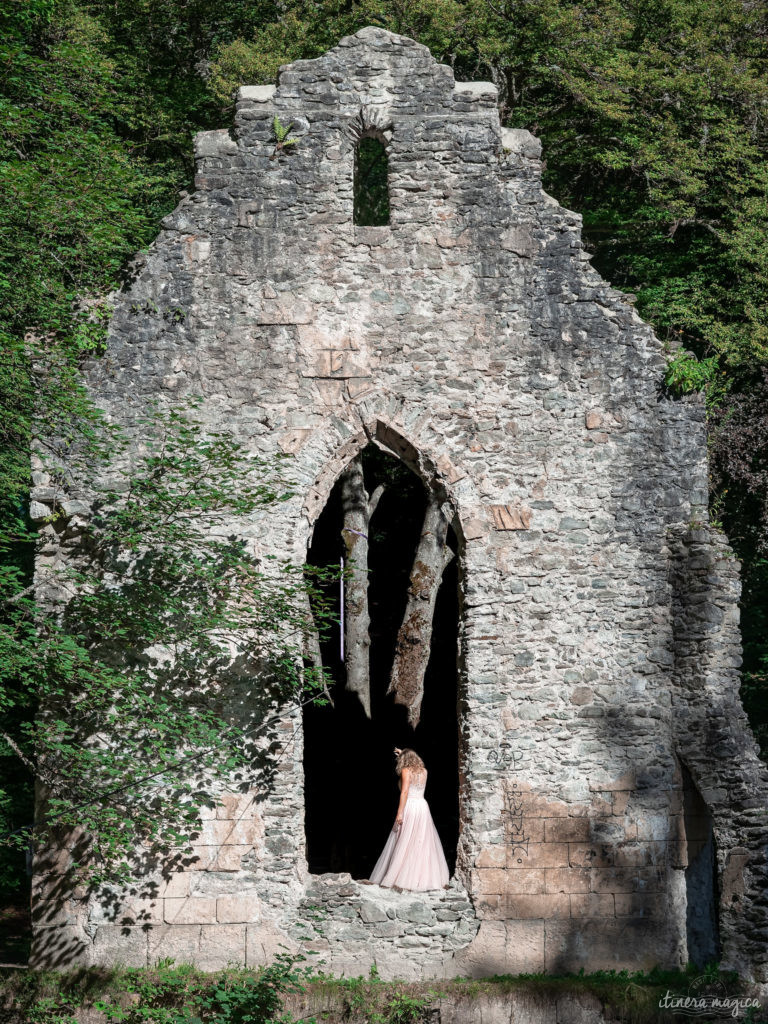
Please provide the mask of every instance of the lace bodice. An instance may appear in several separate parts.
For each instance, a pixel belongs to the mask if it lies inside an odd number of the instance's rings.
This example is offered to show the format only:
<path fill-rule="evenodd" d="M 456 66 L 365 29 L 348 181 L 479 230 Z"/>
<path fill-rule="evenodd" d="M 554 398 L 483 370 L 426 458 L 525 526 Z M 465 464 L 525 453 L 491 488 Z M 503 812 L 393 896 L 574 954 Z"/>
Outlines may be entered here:
<path fill-rule="evenodd" d="M 427 772 L 426 770 L 412 774 L 409 787 L 407 799 L 423 799 L 427 780 Z"/>

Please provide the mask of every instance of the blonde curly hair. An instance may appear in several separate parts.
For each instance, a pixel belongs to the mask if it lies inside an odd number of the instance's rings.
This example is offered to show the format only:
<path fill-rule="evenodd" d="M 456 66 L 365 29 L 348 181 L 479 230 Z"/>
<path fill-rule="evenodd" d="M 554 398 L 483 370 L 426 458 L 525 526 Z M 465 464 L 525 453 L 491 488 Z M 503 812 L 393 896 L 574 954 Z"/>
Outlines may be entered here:
<path fill-rule="evenodd" d="M 426 767 L 422 759 L 416 752 L 409 748 L 402 748 L 397 756 L 396 765 L 396 772 L 399 777 L 401 775 L 403 768 L 407 768 L 414 772 L 421 772 L 426 771 Z"/>

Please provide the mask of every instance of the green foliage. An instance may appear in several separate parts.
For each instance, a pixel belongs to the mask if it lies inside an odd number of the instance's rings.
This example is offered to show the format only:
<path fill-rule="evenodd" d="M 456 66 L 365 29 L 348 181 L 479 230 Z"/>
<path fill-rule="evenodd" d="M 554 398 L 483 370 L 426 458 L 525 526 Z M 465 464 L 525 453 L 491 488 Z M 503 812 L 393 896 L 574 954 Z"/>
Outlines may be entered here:
<path fill-rule="evenodd" d="M 744 650 L 741 695 L 762 750 L 763 757 L 768 759 L 768 369 L 754 376 L 747 387 L 729 394 L 710 416 L 710 474 L 713 493 L 720 497 L 715 506 L 722 518 L 722 523 L 741 560 L 743 604 L 741 624 Z"/>
<path fill-rule="evenodd" d="M 313 973 L 302 957 L 281 954 L 268 966 L 259 970 L 235 969 L 209 974 L 165 961 L 150 969 L 84 969 L 66 974 L 19 972 L 0 982 L 0 995 L 34 1024 L 69 1024 L 77 1010 L 98 1009 L 110 1021 L 143 1024 L 149 1021 L 176 1024 L 287 1024 L 295 1019 L 284 1011 L 285 998 L 300 992 L 302 1005 L 322 1007 L 316 1016 L 300 1018 L 313 1024 L 318 1020 L 354 1020 L 370 1024 L 418 1024 L 435 1019 L 435 1004 L 442 999 L 449 999 L 460 1015 L 463 1005 L 468 1018 L 477 1014 L 477 1002 L 493 999 L 504 1001 L 512 993 L 551 1003 L 588 992 L 599 1000 L 608 1016 L 635 1024 L 649 1024 L 669 1019 L 669 1010 L 659 1008 L 659 1001 L 667 991 L 685 996 L 694 981 L 700 994 L 702 983 L 723 987 L 732 997 L 743 993 L 745 987 L 734 972 L 723 972 L 714 963 L 701 970 L 691 965 L 684 971 L 655 968 L 647 972 L 603 971 L 565 975 L 508 975 L 474 980 L 459 978 L 442 981 L 438 992 L 430 983 L 382 982 L 373 966 L 370 977 L 343 978 Z"/>
<path fill-rule="evenodd" d="M 363 137 L 356 146 L 354 178 L 354 222 L 359 225 L 377 226 L 389 224 L 390 215 L 388 177 L 388 159 L 384 145 L 377 138 Z"/>
<path fill-rule="evenodd" d="M 316 620 L 322 631 L 331 619 L 319 591 L 301 568 L 271 556 L 259 560 L 243 539 L 247 525 L 289 497 L 283 466 L 253 458 L 226 433 L 206 434 L 190 414 L 156 414 L 143 424 L 148 452 L 135 471 L 116 480 L 96 501 L 83 541 L 90 558 L 51 582 L 71 588 L 73 596 L 56 616 L 44 613 L 22 589 L 16 571 L 0 572 L 0 592 L 5 604 L 5 619 L 0 625 L 0 717 L 6 742 L 43 787 L 47 813 L 34 832 L 39 841 L 51 830 L 83 836 L 72 852 L 76 864 L 93 883 L 130 878 L 136 846 L 160 855 L 186 855 L 200 826 L 199 807 L 214 800 L 217 785 L 250 790 L 257 777 L 263 780 L 279 747 L 274 727 L 286 705 L 325 699 L 323 670 L 301 666 L 306 637 Z M 28 826 L 3 839 L 21 847 L 30 840 Z"/>
<path fill-rule="evenodd" d="M 409 984 L 398 981 L 382 981 L 375 963 L 371 965 L 368 978 L 362 976 L 347 978 L 330 977 L 319 974 L 319 987 L 324 987 L 340 996 L 341 1002 L 340 1012 L 343 1018 L 361 1020 L 371 1024 L 416 1024 L 431 1019 L 433 1014 L 431 1009 L 436 1000 L 444 998 L 445 994 L 422 984 Z"/>
<path fill-rule="evenodd" d="M 768 44 L 764 8 L 734 0 L 614 0 L 586 6 L 573 0 L 531 0 L 522 5 L 511 0 L 401 0 L 390 2 L 324 0 L 322 19 L 308 0 L 289 0 L 273 18 L 259 21 L 252 34 L 215 47 L 209 85 L 222 102 L 230 99 L 236 84 L 273 81 L 281 63 L 320 55 L 342 37 L 371 23 L 418 38 L 461 79 L 491 78 L 499 88 L 502 121 L 510 126 L 528 128 L 542 138 L 546 157 L 544 185 L 563 205 L 583 212 L 585 240 L 597 269 L 613 284 L 635 294 L 637 309 L 664 340 L 682 343 L 687 351 L 672 360 L 666 383 L 677 395 L 704 389 L 710 414 L 752 391 L 761 367 L 768 364 L 768 81 Z M 732 540 L 745 572 L 743 627 L 747 648 L 759 644 L 768 584 L 768 568 L 741 543 L 742 508 L 734 480 L 713 481 L 712 501 L 717 519 L 728 528 L 740 521 Z M 747 681 L 747 693 L 766 689 L 762 668 Z"/>
<path fill-rule="evenodd" d="M 76 1024 L 75 1011 L 87 1006 L 101 1014 L 104 1021 L 125 1024 L 269 1024 L 291 1024 L 291 1018 L 283 1013 L 283 1001 L 286 994 L 301 991 L 310 973 L 305 956 L 282 953 L 276 955 L 271 964 L 259 970 L 233 970 L 208 976 L 187 965 L 175 966 L 172 960 L 160 961 L 154 969 L 128 969 L 115 972 L 89 986 L 87 975 L 59 979 L 60 989 L 54 994 L 35 995 L 23 1000 L 30 1024 Z"/>
<path fill-rule="evenodd" d="M 289 133 L 292 126 L 292 121 L 287 126 L 283 126 L 276 114 L 273 119 L 273 130 L 277 144 L 283 147 L 297 145 L 298 139 L 290 137 Z"/>
<path fill-rule="evenodd" d="M 669 361 L 665 379 L 666 386 L 672 394 L 679 396 L 702 391 L 706 394 L 707 406 L 709 410 L 719 409 L 724 401 L 733 383 L 725 371 L 721 368 L 716 356 L 699 359 L 690 351 L 680 351 Z"/>
<path fill-rule="evenodd" d="M 290 130 L 293 125 L 292 121 L 284 127 L 276 114 L 273 119 L 273 123 L 272 127 L 275 138 L 275 147 L 271 159 L 275 159 L 279 154 L 287 151 L 291 153 L 293 147 L 298 144 L 298 138 L 289 136 Z"/>
<path fill-rule="evenodd" d="M 663 338 L 686 346 L 670 365 L 667 382 L 675 394 L 705 389 L 713 434 L 713 507 L 729 533 L 744 566 L 745 697 L 759 729 L 768 721 L 768 656 L 765 645 L 768 584 L 766 493 L 758 458 L 745 468 L 749 444 L 761 453 L 759 383 L 768 360 L 768 204 L 766 30 L 764 7 L 733 0 L 608 0 L 598 5 L 565 0 L 352 0 L 284 0 L 112 0 L 27 0 L 5 5 L 0 16 L 0 399 L 0 588 L 6 603 L 3 650 L 10 660 L 0 712 L 7 733 L 26 757 L 44 733 L 72 778 L 94 780 L 95 754 L 78 752 L 74 736 L 54 718 L 32 725 L 44 668 L 51 667 L 51 688 L 88 678 L 95 697 L 83 715 L 106 727 L 106 694 L 122 693 L 135 738 L 141 733 L 142 699 L 125 682 L 151 679 L 137 653 L 129 673 L 111 663 L 75 615 L 104 615 L 107 642 L 140 646 L 140 630 L 190 653 L 178 624 L 184 615 L 200 630 L 209 614 L 193 604 L 214 579 L 199 565 L 187 579 L 169 547 L 170 531 L 159 543 L 155 578 L 130 579 L 133 596 L 147 586 L 146 614 L 140 617 L 100 584 L 82 605 L 72 605 L 66 627 L 47 620 L 29 598 L 17 598 L 29 582 L 33 536 L 27 514 L 30 446 L 47 437 L 49 462 L 63 453 L 89 464 L 104 456 L 104 433 L 78 382 L 78 361 L 101 353 L 112 293 L 131 275 L 131 258 L 146 247 L 192 173 L 190 133 L 224 124 L 235 86 L 275 80 L 280 63 L 319 55 L 362 26 L 372 23 L 418 38 L 463 79 L 491 78 L 499 87 L 503 122 L 539 133 L 546 153 L 545 185 L 561 202 L 584 213 L 585 237 L 597 267 L 613 284 L 636 293 L 637 308 Z M 0 829 L 25 835 L 35 762 L 24 785 L 18 782 L 18 755 L 6 741 L 0 748 Z M 134 506 L 104 503 L 104 519 L 91 529 L 125 530 L 125 546 L 157 523 L 136 510 L 146 499 L 155 516 L 173 497 L 153 489 L 135 482 Z M 212 556 L 221 570 L 244 582 L 256 568 L 223 540 Z M 161 565 L 191 587 L 189 603 L 176 590 L 164 605 L 156 589 Z M 214 724 L 200 711 L 189 736 L 203 750 Z M 11 886 L 21 863 L 21 848 L 5 868 L 0 858 L 0 885 Z M 276 153 L 295 146 L 285 127 L 275 121 Z M 160 742 L 166 767 L 176 740 L 170 730 Z M 113 763 L 115 786 L 127 781 L 128 765 Z M 210 616 L 224 615 L 218 595 L 213 596 Z M 175 308 L 161 314 L 178 321 L 186 314 Z M 216 641 L 211 638 L 205 656 L 214 658 Z M 208 455 L 228 457 L 222 444 Z"/>
<path fill-rule="evenodd" d="M 242 84 L 268 84 L 275 81 L 280 66 L 293 60 L 317 57 L 336 45 L 341 38 L 371 24 L 414 37 L 431 47 L 437 57 L 453 63 L 455 58 L 477 61 L 476 41 L 471 35 L 486 17 L 482 5 L 473 0 L 462 4 L 455 0 L 403 0 L 381 3 L 376 0 L 357 0 L 351 4 L 335 0 L 324 0 L 320 18 L 317 6 L 308 0 L 289 0 L 288 3 L 262 5 L 252 31 L 228 42 L 217 44 L 212 55 L 209 84 L 213 93 L 221 103 L 231 102 L 235 89 Z"/>
<path fill-rule="evenodd" d="M 191 132 L 218 125 L 221 116 L 201 74 L 211 48 L 254 26 L 259 10 L 232 0 L 117 0 L 109 5 L 71 0 L 26 0 L 5 5 L 0 15 L 0 402 L 4 410 L 0 450 L 0 515 L 14 514 L 28 486 L 30 437 L 47 433 L 38 418 L 59 423 L 61 410 L 75 392 L 71 362 L 81 355 L 100 352 L 110 312 L 109 293 L 124 282 L 131 259 L 155 237 L 160 218 L 175 205 L 179 189 L 188 184 L 192 175 Z M 42 351 L 47 372 L 36 369 L 36 359 Z M 35 339 L 31 354 L 23 340 Z"/>
<path fill-rule="evenodd" d="M 0 584 L 4 599 L 29 583 L 34 536 L 27 518 L 31 444 L 55 438 L 65 447 L 77 440 L 83 459 L 97 455 L 97 416 L 86 400 L 78 381 L 77 358 L 100 351 L 109 314 L 108 294 L 122 283 L 130 258 L 152 240 L 160 217 L 171 208 L 191 172 L 190 131 L 217 119 L 204 83 L 192 65 L 206 18 L 198 19 L 205 7 L 224 16 L 233 9 L 226 4 L 93 4 L 64 0 L 25 0 L 4 5 L 0 18 L 0 406 Z M 18 850 L 0 850 L 0 887 L 7 893 L 24 883 L 22 838 L 31 816 L 33 774 L 19 768 L 18 755 L 4 742 L 0 747 L 0 832 L 16 832 Z M 4 683 L 12 688 L 0 707 L 5 727 L 17 736 L 23 715 L 35 712 L 20 696 L 24 683 L 10 683 L 6 672 Z M 169 61 L 168 41 L 148 29 L 161 23 L 174 30 L 175 60 Z M 30 634 L 34 629 L 18 608 L 5 628 Z M 28 601 L 22 609 L 30 618 L 37 613 Z"/>
<path fill-rule="evenodd" d="M 3 332 L 16 339 L 31 330 L 67 335 L 73 345 L 89 349 L 99 342 L 92 315 L 84 301 L 90 295 L 103 295 L 116 282 L 121 267 L 149 236 L 158 212 L 158 179 L 146 161 L 133 159 L 117 139 L 115 120 L 128 115 L 115 64 L 104 54 L 105 34 L 99 24 L 80 9 L 53 3 L 41 37 L 32 31 L 26 38 L 22 26 L 5 39 L 3 93 L 0 105 L 4 127 L 0 139 L 0 207 L 0 303 Z"/>

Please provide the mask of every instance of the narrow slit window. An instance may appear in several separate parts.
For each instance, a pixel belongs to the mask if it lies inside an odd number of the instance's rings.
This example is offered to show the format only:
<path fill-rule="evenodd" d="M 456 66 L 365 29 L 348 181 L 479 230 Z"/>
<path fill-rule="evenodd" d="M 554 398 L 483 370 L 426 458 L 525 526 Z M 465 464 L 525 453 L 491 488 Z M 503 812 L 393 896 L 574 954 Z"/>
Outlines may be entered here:
<path fill-rule="evenodd" d="M 365 137 L 357 145 L 355 155 L 354 182 L 354 224 L 364 226 L 375 226 L 388 225 L 390 218 L 388 179 L 388 159 L 385 147 L 377 138 Z"/>

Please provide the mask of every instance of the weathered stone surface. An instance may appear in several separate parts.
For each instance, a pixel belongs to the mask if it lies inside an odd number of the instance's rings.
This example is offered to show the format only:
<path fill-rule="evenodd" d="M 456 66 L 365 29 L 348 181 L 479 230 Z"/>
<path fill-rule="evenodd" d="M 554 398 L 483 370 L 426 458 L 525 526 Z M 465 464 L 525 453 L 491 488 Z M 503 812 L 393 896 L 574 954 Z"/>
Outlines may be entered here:
<path fill-rule="evenodd" d="M 491 505 L 491 511 L 493 519 L 494 529 L 501 531 L 526 530 L 530 528 L 531 522 L 531 510 L 525 507 L 519 508 L 509 505 Z"/>
<path fill-rule="evenodd" d="M 271 85 L 263 85 L 259 86 L 244 86 L 239 89 L 237 95 L 238 102 L 245 102 L 258 103 L 269 102 L 274 96 L 275 90 L 275 86 Z"/>
<path fill-rule="evenodd" d="M 261 902 L 256 895 L 247 896 L 231 895 L 229 896 L 219 896 L 216 901 L 216 918 L 219 923 L 235 923 L 258 922 L 261 911 Z"/>
<path fill-rule="evenodd" d="M 449 963 L 446 974 L 474 977 L 484 977 L 495 974 L 533 972 L 543 971 L 545 962 L 544 949 L 544 921 L 483 921 L 474 940 Z"/>
<path fill-rule="evenodd" d="M 190 896 L 185 898 L 169 898 L 164 900 L 164 919 L 167 924 L 211 924 L 216 922 L 216 900 L 212 898 Z"/>
<path fill-rule="evenodd" d="M 105 924 L 97 929 L 94 937 L 89 959 L 93 964 L 119 963 L 128 967 L 148 967 L 148 933 L 138 929 L 128 931 L 123 925 L 109 925 Z"/>
<path fill-rule="evenodd" d="M 202 969 L 211 971 L 223 969 L 230 966 L 245 966 L 246 954 L 246 924 L 220 924 L 202 927 L 200 934 L 199 948 L 195 961 Z"/>
<path fill-rule="evenodd" d="M 387 914 L 383 909 L 372 902 L 362 902 L 359 909 L 360 916 L 364 923 L 371 924 L 387 921 Z"/>
<path fill-rule="evenodd" d="M 545 921 L 545 970 L 550 973 L 583 969 L 589 971 L 617 969 L 617 965 L 624 962 L 623 949 L 633 948 L 633 961 L 639 971 L 664 962 L 673 962 L 680 954 L 681 944 L 684 948 L 684 936 L 676 935 L 669 929 L 664 929 L 657 920 L 599 919 L 578 919 Z"/>
<path fill-rule="evenodd" d="M 719 878 L 721 961 L 766 982 L 766 779 L 739 701 L 738 568 L 725 541 L 707 525 L 705 409 L 697 397 L 676 401 L 659 391 L 666 364 L 663 346 L 630 305 L 591 268 L 580 238 L 581 219 L 541 190 L 541 144 L 525 130 L 501 129 L 492 84 L 458 82 L 421 44 L 368 27 L 318 58 L 283 67 L 277 87 L 245 86 L 239 91 L 234 128 L 198 135 L 196 189 L 167 219 L 136 278 L 117 299 L 105 357 L 88 368 L 88 386 L 109 417 L 142 444 L 140 420 L 150 402 L 171 408 L 187 396 L 204 397 L 197 413 L 211 429 L 228 428 L 255 456 L 289 452 L 297 496 L 250 524 L 243 539 L 260 551 L 304 562 L 310 533 L 340 472 L 371 439 L 407 463 L 427 484 L 444 490 L 460 542 L 462 699 L 461 830 L 456 876 L 450 890 L 415 895 L 361 885 L 347 875 L 309 876 L 305 856 L 301 731 L 288 713 L 280 727 L 289 743 L 269 794 L 228 793 L 204 813 L 203 833 L 184 872 L 156 880 L 165 918 L 122 927 L 94 903 L 51 899 L 70 859 L 66 849 L 36 853 L 35 963 L 183 960 L 261 964 L 283 948 L 321 949 L 328 970 L 365 974 L 374 960 L 385 978 L 685 964 L 687 833 L 679 757 L 684 760 L 712 818 Z M 34 516 L 43 523 L 55 503 L 72 515 L 42 526 L 37 566 L 38 594 L 51 603 L 61 597 L 49 572 L 69 562 L 92 496 L 75 481 L 67 495 L 35 465 Z M 352 222 L 354 149 L 349 129 L 364 112 L 387 142 L 391 217 L 387 226 L 361 227 Z M 291 153 L 276 154 L 271 124 L 276 114 L 299 140 Z"/>

